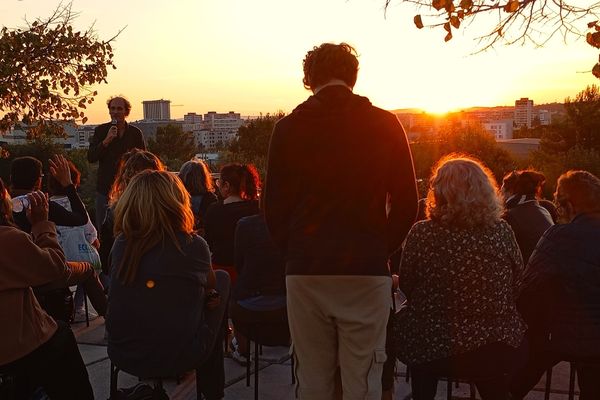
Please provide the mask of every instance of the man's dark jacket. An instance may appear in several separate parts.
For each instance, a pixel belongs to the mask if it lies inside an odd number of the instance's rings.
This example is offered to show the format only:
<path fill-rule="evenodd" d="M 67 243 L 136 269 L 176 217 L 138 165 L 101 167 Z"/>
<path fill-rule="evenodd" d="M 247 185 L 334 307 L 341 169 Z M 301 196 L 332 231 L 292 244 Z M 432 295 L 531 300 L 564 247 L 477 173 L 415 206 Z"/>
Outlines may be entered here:
<path fill-rule="evenodd" d="M 125 131 L 121 138 L 115 138 L 106 148 L 102 143 L 106 137 L 111 126 L 109 122 L 96 127 L 93 136 L 90 141 L 90 144 L 87 155 L 88 160 L 91 164 L 99 160 L 96 189 L 101 194 L 108 195 L 116 176 L 118 165 L 122 155 L 134 148 L 145 150 L 146 148 L 142 132 L 137 127 L 127 124 Z"/>
<path fill-rule="evenodd" d="M 270 143 L 266 185 L 263 197 L 266 221 L 276 244 L 284 251 L 288 275 L 388 275 L 387 261 L 391 253 L 399 248 L 415 219 L 418 199 L 411 154 L 404 130 L 394 115 L 371 105 L 368 99 L 354 94 L 345 86 L 329 86 L 321 90 L 276 124 Z M 386 217 L 386 201 L 388 193 L 391 204 L 391 213 Z"/>
<path fill-rule="evenodd" d="M 548 229 L 540 240 L 530 259 L 524 275 L 518 302 L 518 307 L 531 329 L 541 333 L 549 339 L 549 350 L 571 357 L 600 357 L 600 213 L 578 215 L 569 224 L 556 225 Z"/>

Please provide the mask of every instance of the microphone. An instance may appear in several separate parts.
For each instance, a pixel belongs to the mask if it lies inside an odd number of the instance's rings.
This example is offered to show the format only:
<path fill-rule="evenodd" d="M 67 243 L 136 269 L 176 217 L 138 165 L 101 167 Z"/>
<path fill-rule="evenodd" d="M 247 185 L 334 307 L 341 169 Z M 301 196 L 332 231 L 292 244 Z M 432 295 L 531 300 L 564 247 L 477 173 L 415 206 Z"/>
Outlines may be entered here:
<path fill-rule="evenodd" d="M 117 126 L 117 121 L 114 117 L 111 121 L 111 126 Z"/>

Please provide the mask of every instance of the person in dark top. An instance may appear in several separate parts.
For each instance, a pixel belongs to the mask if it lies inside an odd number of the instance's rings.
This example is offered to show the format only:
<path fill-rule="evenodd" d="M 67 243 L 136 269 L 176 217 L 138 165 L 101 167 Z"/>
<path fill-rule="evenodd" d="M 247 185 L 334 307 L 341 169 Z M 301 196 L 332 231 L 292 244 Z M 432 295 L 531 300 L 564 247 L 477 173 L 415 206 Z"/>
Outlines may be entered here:
<path fill-rule="evenodd" d="M 103 271 L 105 274 L 110 275 L 110 268 L 111 264 L 110 257 L 111 251 L 114 241 L 114 217 L 113 208 L 131 180 L 136 175 L 140 172 L 148 169 L 160 171 L 164 171 L 165 167 L 158 157 L 152 153 L 144 150 L 137 149 L 133 149 L 123 155 L 119 164 L 119 169 L 109 195 L 109 201 L 110 207 L 106 213 L 106 217 L 101 226 L 100 231 L 100 240 L 102 244 L 99 250 Z"/>
<path fill-rule="evenodd" d="M 96 186 L 96 226 L 100 227 L 104 220 L 108 204 L 108 195 L 115 178 L 119 162 L 123 154 L 134 148 L 145 150 L 146 147 L 142 132 L 136 127 L 128 124 L 125 119 L 129 115 L 131 108 L 131 103 L 122 96 L 108 98 L 107 105 L 112 122 L 98 125 L 94 130 L 94 134 L 90 141 L 87 157 L 90 163 L 99 162 Z"/>
<path fill-rule="evenodd" d="M 223 167 L 220 172 L 220 177 L 217 182 L 220 193 L 224 200 L 220 203 L 214 203 L 207 210 L 205 221 L 205 237 L 211 251 L 213 268 L 226 270 L 231 277 L 232 287 L 235 287 L 237 275 L 234 265 L 234 237 L 236 225 L 240 218 L 259 213 L 258 200 L 260 184 L 260 179 L 254 165 L 228 164 Z"/>
<path fill-rule="evenodd" d="M 439 376 L 467 379 L 474 382 L 483 400 L 507 400 L 509 385 L 508 375 L 526 355 L 522 345 L 526 326 L 517 311 L 515 293 L 523 268 L 521 254 L 509 225 L 502 218 L 502 201 L 492 173 L 476 159 L 451 154 L 441 159 L 433 170 L 427 202 L 427 220 L 416 223 L 409 233 L 403 250 L 398 285 L 407 298 L 407 306 L 400 311 L 396 324 L 396 349 L 399 359 L 411 367 L 413 400 L 434 400 Z"/>
<path fill-rule="evenodd" d="M 42 171 L 42 163 L 36 158 L 27 156 L 16 158 L 12 161 L 10 171 L 11 195 L 14 201 L 18 206 L 19 197 L 36 190 L 41 190 L 43 174 Z M 49 220 L 58 225 L 69 226 L 82 226 L 86 224 L 88 216 L 83 203 L 77 193 L 76 189 L 71 180 L 67 161 L 67 171 L 60 171 L 65 173 L 61 178 L 60 183 L 72 206 L 72 212 L 66 209 L 55 202 L 49 202 Z M 26 207 L 21 206 L 20 209 L 13 207 L 13 212 L 15 223 L 23 230 L 27 232 L 31 231 L 31 225 L 27 219 L 25 211 Z M 57 172 L 56 163 L 62 163 L 64 157 L 60 156 L 56 156 L 54 161 L 51 160 L 51 171 Z M 56 165 L 52 168 L 53 163 Z"/>
<path fill-rule="evenodd" d="M 587 171 L 569 171 L 558 178 L 555 200 L 562 223 L 549 228 L 539 241 L 527 265 L 519 292 L 517 304 L 529 327 L 528 334 L 530 346 L 528 363 L 515 376 L 511 386 L 511 391 L 514 399 L 523 399 L 536 384 L 546 370 L 563 360 L 574 362 L 577 372 L 581 400 L 596 400 L 600 398 L 600 179 Z"/>
<path fill-rule="evenodd" d="M 112 362 L 122 370 L 141 378 L 172 377 L 197 368 L 197 381 L 206 400 L 222 399 L 224 395 L 224 371 L 222 337 L 222 326 L 229 296 L 229 276 L 223 271 L 214 272 L 211 267 L 209 248 L 203 238 L 193 233 L 194 221 L 187 192 L 179 179 L 169 172 L 144 170 L 133 178 L 115 205 L 115 231 L 118 235 L 113 246 L 109 310 L 106 323 L 108 335 L 108 354 Z"/>
<path fill-rule="evenodd" d="M 90 301 L 100 316 L 104 316 L 106 311 L 106 298 L 103 287 L 92 265 L 86 262 L 71 262 L 67 263 L 66 274 L 60 279 L 36 288 L 35 293 L 43 307 L 54 317 L 68 322 L 71 316 L 69 311 L 61 307 L 55 308 L 51 305 L 56 298 L 66 296 L 70 298 L 69 286 L 81 284 L 85 289 Z M 68 161 L 62 155 L 57 155 L 49 161 L 51 174 L 62 188 L 71 205 L 72 211 L 69 211 L 55 202 L 49 201 L 49 210 L 48 219 L 57 225 L 66 226 L 84 226 L 88 220 L 88 216 L 84 206 L 72 182 Z M 41 189 L 42 165 L 40 161 L 32 157 L 22 157 L 14 160 L 11 165 L 11 178 L 12 192 L 15 197 Z M 21 211 L 13 213 L 15 223 L 25 232 L 31 232 L 31 225 L 26 215 L 27 207 L 23 207 Z M 13 204 L 19 201 L 18 197 Z"/>
<path fill-rule="evenodd" d="M 275 124 L 270 142 L 264 199 L 265 218 L 270 232 L 286 261 L 288 314 L 297 365 L 299 399 L 332 398 L 335 390 L 336 366 L 340 367 L 344 398 L 381 398 L 381 379 L 391 288 L 388 259 L 400 246 L 415 219 L 418 198 L 411 153 L 404 130 L 395 115 L 372 105 L 368 99 L 352 93 L 359 72 L 356 52 L 350 45 L 325 43 L 308 52 L 303 62 L 304 86 L 314 94 Z"/>
<path fill-rule="evenodd" d="M 235 337 L 239 347 L 234 350 L 233 358 L 239 361 L 248 362 L 243 358 L 248 350 L 246 337 L 255 340 L 264 345 L 290 345 L 290 335 L 287 321 L 285 279 L 285 264 L 281 252 L 274 244 L 268 231 L 263 213 L 242 218 L 238 221 L 235 233 L 235 248 L 234 252 L 235 266 L 238 276 L 237 282 L 233 292 L 233 301 L 231 309 L 231 314 L 235 330 Z"/>
<path fill-rule="evenodd" d="M 546 230 L 554 224 L 551 214 L 543 207 L 538 202 L 545 179 L 545 175 L 533 170 L 523 170 L 519 171 L 514 171 L 506 175 L 503 180 L 502 191 L 504 193 L 506 210 L 504 218 L 510 225 L 513 231 L 522 254 L 524 264 L 526 264 L 540 238 Z"/>
<path fill-rule="evenodd" d="M 191 197 L 191 202 L 192 210 L 194 214 L 195 222 L 194 228 L 200 236 L 204 236 L 204 221 L 207 209 L 211 204 L 216 203 L 218 199 L 214 191 L 213 181 L 206 163 L 198 159 L 185 162 L 181 167 L 178 175 Z"/>

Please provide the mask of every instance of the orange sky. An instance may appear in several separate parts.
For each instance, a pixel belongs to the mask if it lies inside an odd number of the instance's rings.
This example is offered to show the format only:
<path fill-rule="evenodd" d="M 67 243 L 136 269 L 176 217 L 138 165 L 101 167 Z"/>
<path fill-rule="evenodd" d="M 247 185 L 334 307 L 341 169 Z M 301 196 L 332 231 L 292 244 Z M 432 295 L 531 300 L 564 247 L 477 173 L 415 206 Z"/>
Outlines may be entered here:
<path fill-rule="evenodd" d="M 360 71 L 355 91 L 370 98 L 374 104 L 387 109 L 415 107 L 437 112 L 472 106 L 511 105 L 519 97 L 530 97 L 537 103 L 561 101 L 597 81 L 589 72 L 598 54 L 582 40 L 571 40 L 567 46 L 558 39 L 540 50 L 529 47 L 500 47 L 482 54 L 470 55 L 477 44 L 459 30 L 451 42 L 444 43 L 442 30 L 416 30 L 412 21 L 415 11 L 411 6 L 392 7 L 385 18 L 382 8 L 383 0 L 179 0 L 168 2 L 151 0 L 105 1 L 73 0 L 73 9 L 81 13 L 75 25 L 82 29 L 94 22 L 99 35 L 106 39 L 127 26 L 114 45 L 117 69 L 109 73 L 108 84 L 97 86 L 99 95 L 87 114 L 92 124 L 108 120 L 104 100 L 114 94 L 125 94 L 133 103 L 131 121 L 142 117 L 141 101 L 164 98 L 173 101 L 172 116 L 178 119 L 188 112 L 233 111 L 246 115 L 290 110 L 310 94 L 302 86 L 301 62 L 307 50 L 320 43 L 345 41 L 355 46 L 360 54 Z M 58 3 L 48 0 L 3 0 L 0 4 L 0 25 L 12 27 L 22 25 L 23 17 L 33 18 L 47 16 Z"/>

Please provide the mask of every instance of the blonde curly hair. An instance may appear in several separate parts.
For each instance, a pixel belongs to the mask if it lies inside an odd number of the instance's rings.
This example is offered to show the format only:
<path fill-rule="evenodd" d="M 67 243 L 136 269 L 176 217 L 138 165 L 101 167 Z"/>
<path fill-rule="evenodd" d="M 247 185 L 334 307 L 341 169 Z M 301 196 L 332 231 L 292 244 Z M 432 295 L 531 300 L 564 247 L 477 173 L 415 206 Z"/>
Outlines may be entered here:
<path fill-rule="evenodd" d="M 490 170 L 480 161 L 475 158 L 461 154 L 449 154 L 440 159 L 435 166 L 430 181 L 430 185 L 427 197 L 427 217 L 444 225 L 464 228 L 481 227 L 494 225 L 501 219 L 503 212 L 503 204 L 497 184 Z"/>

